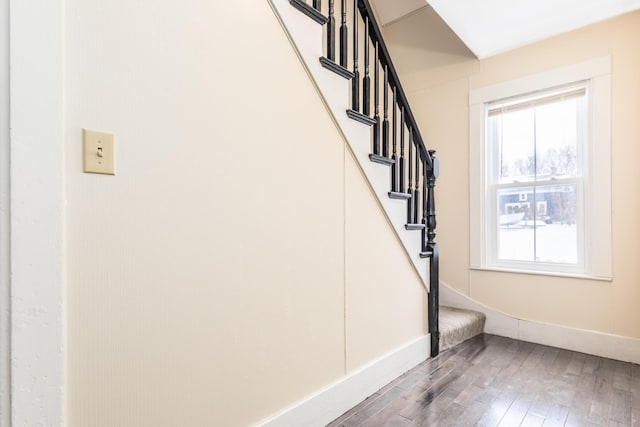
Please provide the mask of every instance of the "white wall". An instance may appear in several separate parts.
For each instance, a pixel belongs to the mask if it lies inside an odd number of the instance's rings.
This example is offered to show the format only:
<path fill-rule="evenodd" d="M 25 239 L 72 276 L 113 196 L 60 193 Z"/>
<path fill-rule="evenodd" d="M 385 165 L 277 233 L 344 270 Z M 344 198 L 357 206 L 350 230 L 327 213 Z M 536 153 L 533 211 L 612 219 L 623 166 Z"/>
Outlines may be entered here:
<path fill-rule="evenodd" d="M 213 2 L 202 0 L 187 2 L 67 0 L 65 4 L 65 193 L 65 255 L 68 316 L 68 425 L 78 426 L 248 425 L 271 415 L 425 333 L 424 289 L 345 147 L 343 141 L 267 2 Z M 81 133 L 82 127 L 115 133 L 116 176 L 82 174 Z M 381 324 L 386 328 L 374 331 L 366 326 Z"/>
<path fill-rule="evenodd" d="M 0 427 L 10 427 L 10 356 L 9 352 L 10 346 L 10 249 L 9 232 L 10 228 L 9 205 L 10 194 L 9 189 L 9 66 L 9 15 L 8 0 L 0 0 L 0 153 Z"/>
<path fill-rule="evenodd" d="M 63 220 L 63 109 L 62 2 L 54 0 L 35 0 L 30 2 L 12 1 L 10 9 L 10 129 L 11 149 L 10 160 L 11 226 L 11 376 L 12 424 L 18 426 L 49 425 L 61 425 L 64 419 L 63 402 L 65 395 L 63 372 L 64 355 Z"/>
<path fill-rule="evenodd" d="M 481 61 L 469 57 L 460 42 L 451 39 L 451 32 L 442 26 L 440 36 L 432 34 L 430 45 L 420 43 L 411 36 L 423 26 L 423 19 L 433 19 L 428 8 L 385 29 L 387 40 L 426 139 L 437 149 L 441 160 L 442 172 L 437 187 L 438 237 L 441 247 L 441 276 L 444 281 L 463 293 L 489 306 L 519 318 L 640 339 L 640 312 L 636 309 L 640 297 L 640 264 L 633 259 L 640 251 L 640 241 L 630 237 L 640 235 L 640 225 L 636 217 L 640 207 L 640 194 L 635 183 L 640 182 L 640 170 L 636 165 L 640 153 L 638 116 L 640 112 L 640 57 L 636 41 L 640 35 L 640 12 L 636 12 Z M 554 277 L 469 270 L 469 208 L 469 124 L 468 95 L 471 90 L 603 56 L 612 56 L 612 198 L 613 282 L 606 282 Z M 439 45 L 432 40 L 446 40 L 449 44 Z"/>

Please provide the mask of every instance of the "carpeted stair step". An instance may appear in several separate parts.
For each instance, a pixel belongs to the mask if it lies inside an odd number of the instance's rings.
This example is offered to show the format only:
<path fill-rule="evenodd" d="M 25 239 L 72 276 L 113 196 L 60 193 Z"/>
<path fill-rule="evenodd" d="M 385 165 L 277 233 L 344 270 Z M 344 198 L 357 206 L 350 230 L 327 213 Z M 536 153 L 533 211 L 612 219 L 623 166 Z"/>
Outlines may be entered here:
<path fill-rule="evenodd" d="M 452 347 L 477 335 L 483 333 L 486 318 L 483 313 L 474 311 L 444 306 L 440 306 L 439 317 L 440 341 L 440 350 L 444 350 Z"/>

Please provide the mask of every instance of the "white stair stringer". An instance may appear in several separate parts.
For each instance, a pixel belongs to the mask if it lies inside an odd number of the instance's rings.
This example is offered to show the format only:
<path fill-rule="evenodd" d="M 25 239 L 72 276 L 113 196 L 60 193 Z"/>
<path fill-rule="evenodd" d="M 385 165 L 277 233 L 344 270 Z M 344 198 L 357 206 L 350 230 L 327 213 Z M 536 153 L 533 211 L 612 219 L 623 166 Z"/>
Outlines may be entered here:
<path fill-rule="evenodd" d="M 425 287 L 429 291 L 428 274 L 428 259 L 420 259 L 421 244 L 421 231 L 410 231 L 405 229 L 407 218 L 407 202 L 403 200 L 395 200 L 388 197 L 391 182 L 390 167 L 371 162 L 369 158 L 371 147 L 371 127 L 363 124 L 347 117 L 346 110 L 350 108 L 349 102 L 351 81 L 344 78 L 322 67 L 318 59 L 323 55 L 324 28 L 290 5 L 289 0 L 268 0 L 282 25 L 311 79 L 315 85 L 329 112 L 348 145 L 384 212 L 389 222 L 403 246 L 406 253 Z"/>

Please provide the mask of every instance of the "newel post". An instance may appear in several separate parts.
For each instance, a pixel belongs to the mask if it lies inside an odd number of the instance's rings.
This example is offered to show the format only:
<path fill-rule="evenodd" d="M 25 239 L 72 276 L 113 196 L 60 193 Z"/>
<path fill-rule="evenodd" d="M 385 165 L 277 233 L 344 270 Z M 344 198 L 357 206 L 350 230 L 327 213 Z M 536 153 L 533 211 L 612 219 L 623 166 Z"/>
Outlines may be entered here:
<path fill-rule="evenodd" d="M 435 150 L 428 150 L 432 160 L 432 167 L 427 171 L 426 178 L 427 193 L 426 208 L 426 245 L 425 250 L 431 253 L 430 260 L 430 291 L 428 297 L 428 309 L 429 331 L 431 338 L 431 356 L 434 357 L 439 354 L 439 338 L 440 338 L 438 321 L 439 317 L 439 251 L 437 243 L 435 242 L 437 221 L 436 220 L 435 197 L 435 186 L 437 178 L 439 174 L 439 159 L 435 158 Z"/>

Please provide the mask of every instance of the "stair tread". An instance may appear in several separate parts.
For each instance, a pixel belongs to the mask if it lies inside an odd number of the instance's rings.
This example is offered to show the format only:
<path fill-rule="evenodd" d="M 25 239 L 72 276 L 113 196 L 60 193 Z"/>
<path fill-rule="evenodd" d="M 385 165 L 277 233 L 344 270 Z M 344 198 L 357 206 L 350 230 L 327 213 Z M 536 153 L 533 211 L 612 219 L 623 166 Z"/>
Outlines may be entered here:
<path fill-rule="evenodd" d="M 328 18 L 308 4 L 301 0 L 290 0 L 290 4 L 297 9 L 312 19 L 319 24 L 322 25 L 326 24 L 328 22 Z"/>
<path fill-rule="evenodd" d="M 445 306 L 440 306 L 439 313 L 440 349 L 443 350 L 454 346 L 484 332 L 484 328 L 486 317 L 483 313 L 475 311 Z"/>
<path fill-rule="evenodd" d="M 395 162 L 395 161 L 387 157 L 375 154 L 370 154 L 369 157 L 371 161 L 380 164 L 387 166 L 392 166 Z"/>
<path fill-rule="evenodd" d="M 421 230 L 425 228 L 425 224 L 419 223 L 409 223 L 405 224 L 405 229 L 410 230 Z"/>
<path fill-rule="evenodd" d="M 346 79 L 350 79 L 354 78 L 355 74 L 339 64 L 332 60 L 322 56 L 319 60 L 322 66 L 327 69 L 333 72 Z"/>
<path fill-rule="evenodd" d="M 388 196 L 392 199 L 397 199 L 406 200 L 411 198 L 412 197 L 411 194 L 402 192 L 396 192 L 392 191 L 388 193 Z"/>
<path fill-rule="evenodd" d="M 348 117 L 352 119 L 360 122 L 369 126 L 375 125 L 376 121 L 374 118 L 370 117 L 352 109 L 350 109 L 346 111 Z"/>

